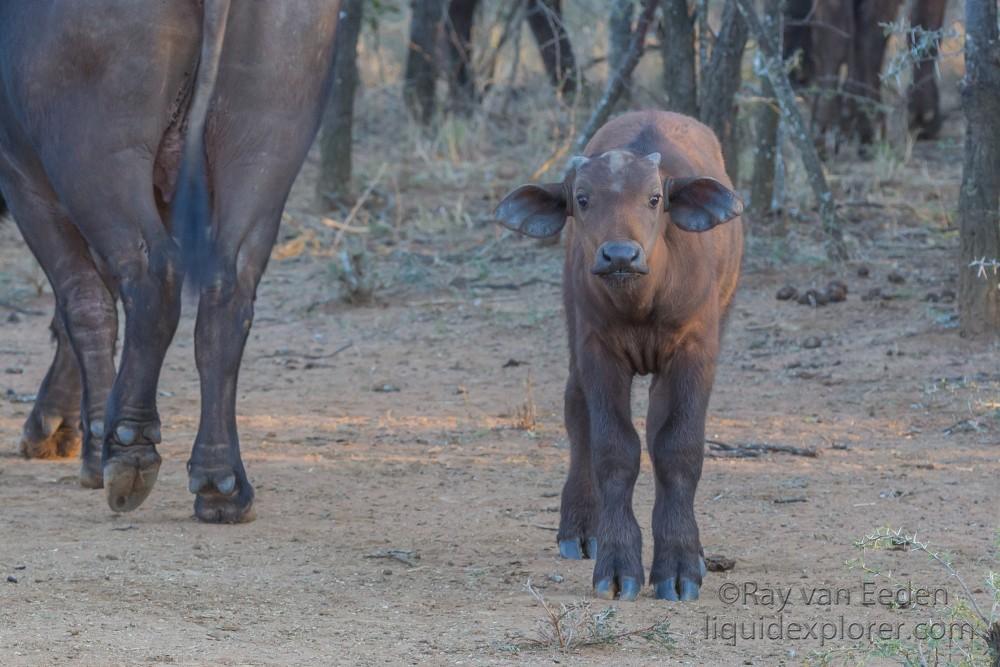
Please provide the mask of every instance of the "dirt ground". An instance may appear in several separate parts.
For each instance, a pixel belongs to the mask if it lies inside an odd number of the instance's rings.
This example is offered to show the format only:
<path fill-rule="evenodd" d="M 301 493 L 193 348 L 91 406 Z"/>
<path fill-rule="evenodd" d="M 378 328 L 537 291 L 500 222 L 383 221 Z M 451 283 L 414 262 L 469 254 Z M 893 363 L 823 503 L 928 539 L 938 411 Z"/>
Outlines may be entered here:
<path fill-rule="evenodd" d="M 764 621 L 902 624 L 904 636 L 927 618 L 945 618 L 962 596 L 959 584 L 921 554 L 890 552 L 869 558 L 893 573 L 876 577 L 844 563 L 860 555 L 852 543 L 879 526 L 904 527 L 949 554 L 981 603 L 986 603 L 983 577 L 994 568 L 1000 473 L 1000 354 L 957 337 L 954 303 L 925 301 L 925 294 L 957 289 L 956 236 L 951 218 L 962 148 L 956 138 L 918 146 L 913 158 L 887 175 L 880 163 L 837 168 L 857 261 L 834 268 L 807 251 L 816 239 L 789 212 L 789 233 L 775 223 L 751 224 L 750 255 L 730 322 L 710 412 L 709 437 L 728 443 L 770 443 L 817 449 L 817 458 L 774 453 L 754 458 L 708 458 L 696 501 L 705 552 L 735 559 L 732 571 L 708 573 L 700 601 L 681 604 L 656 601 L 646 591 L 636 603 L 614 603 L 618 633 L 668 621 L 672 647 L 635 637 L 565 650 L 530 645 L 546 613 L 523 588 L 528 579 L 553 607 L 589 601 L 592 562 L 559 560 L 555 543 L 559 497 L 568 453 L 560 406 L 567 358 L 559 295 L 560 250 L 502 236 L 489 224 L 468 224 L 459 235 L 417 235 L 380 247 L 378 261 L 405 277 L 382 289 L 373 308 L 343 305 L 327 257 L 292 251 L 315 166 L 307 166 L 289 209 L 283 259 L 274 261 L 263 283 L 240 383 L 240 426 L 245 460 L 257 493 L 258 521 L 239 526 L 202 525 L 193 520 L 184 467 L 196 428 L 198 403 L 190 303 L 165 365 L 160 394 L 165 459 L 155 491 L 139 510 L 113 515 L 102 494 L 77 487 L 77 462 L 25 461 L 16 454 L 20 428 L 53 351 L 46 329 L 53 301 L 11 223 L 0 226 L 0 294 L 29 312 L 0 322 L 0 500 L 0 587 L 0 665 L 543 664 L 790 664 L 850 657 L 856 642 L 842 632 L 832 639 L 726 639 L 725 624 Z M 847 282 L 847 302 L 816 308 L 774 300 L 780 286 L 823 287 L 833 277 Z M 865 604 L 865 582 L 891 589 L 907 585 L 946 592 L 949 599 L 897 607 Z M 635 502 L 649 563 L 652 473 L 645 454 Z M 795 593 L 781 611 L 753 588 L 792 587 Z M 844 588 L 852 598 L 807 605 L 801 593 Z M 634 414 L 642 432 L 647 380 L 637 381 Z M 892 299 L 861 299 L 875 286 Z M 378 557 L 396 548 L 409 563 Z M 852 193 L 865 186 L 864 202 L 852 202 Z M 610 605 L 594 600 L 592 614 Z"/>

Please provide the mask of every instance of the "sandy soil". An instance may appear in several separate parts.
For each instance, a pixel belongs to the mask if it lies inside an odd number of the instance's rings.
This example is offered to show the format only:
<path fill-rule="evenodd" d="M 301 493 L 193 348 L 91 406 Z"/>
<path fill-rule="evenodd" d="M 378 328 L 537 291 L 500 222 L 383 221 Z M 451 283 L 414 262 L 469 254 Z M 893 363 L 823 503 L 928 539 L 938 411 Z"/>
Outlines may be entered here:
<path fill-rule="evenodd" d="M 983 578 L 994 562 L 1000 468 L 1000 359 L 996 350 L 963 342 L 954 329 L 955 304 L 925 302 L 924 294 L 956 287 L 954 230 L 914 213 L 954 194 L 958 146 L 931 148 L 881 188 L 883 207 L 849 209 L 870 277 L 856 276 L 857 263 L 834 271 L 761 231 L 751 242 L 756 258 L 747 267 L 730 324 L 710 413 L 709 436 L 728 443 L 776 443 L 818 449 L 817 457 L 708 458 L 696 506 L 706 551 L 736 559 L 732 571 L 708 574 L 701 601 L 683 604 L 658 602 L 645 593 L 636 603 L 614 603 L 620 632 L 668 621 L 673 648 L 638 638 L 570 650 L 529 646 L 545 614 L 523 587 L 528 578 L 553 606 L 589 600 L 591 563 L 558 560 L 554 537 L 567 448 L 560 416 L 567 355 L 558 294 L 560 251 L 513 239 L 497 242 L 492 227 L 474 227 L 458 240 L 408 247 L 409 261 L 446 274 L 451 285 L 384 289 L 376 308 L 341 305 L 325 258 L 304 255 L 271 264 L 241 374 L 240 425 L 247 467 L 257 490 L 258 521 L 244 526 L 207 526 L 194 522 L 184 467 L 196 425 L 198 394 L 192 351 L 190 305 L 165 365 L 161 388 L 165 461 L 152 496 L 133 514 L 115 516 L 100 493 L 77 488 L 77 463 L 24 461 L 15 454 L 20 427 L 31 406 L 17 399 L 35 392 L 53 353 L 46 329 L 52 297 L 31 287 L 40 278 L 11 224 L 0 226 L 0 288 L 23 308 L 47 313 L 0 321 L 0 385 L 9 395 L 0 405 L 0 576 L 17 579 L 0 585 L 0 662 L 4 665 L 111 664 L 654 664 L 801 664 L 814 652 L 853 646 L 851 638 L 728 641 L 722 624 L 780 617 L 762 595 L 723 600 L 730 592 L 777 586 L 795 590 L 783 613 L 784 622 L 902 622 L 905 636 L 918 621 L 948 614 L 942 600 L 900 608 L 863 605 L 864 581 L 946 590 L 953 606 L 961 587 L 921 555 L 892 552 L 870 558 L 895 574 L 876 578 L 844 564 L 860 554 L 851 543 L 879 526 L 905 527 L 950 553 L 981 601 Z M 822 286 L 831 278 L 844 279 L 851 289 L 847 302 L 818 309 L 774 300 L 781 285 Z M 636 494 L 636 513 L 648 537 L 654 483 L 646 456 Z M 853 598 L 828 605 L 804 603 L 800 591 L 846 588 Z M 411 564 L 375 556 L 391 548 L 413 552 Z M 948 169 L 944 186 L 924 187 L 935 165 Z M 635 409 L 641 433 L 645 380 L 635 390 Z M 862 301 L 873 286 L 896 298 Z M 906 278 L 902 285 L 887 282 L 892 270 Z"/>

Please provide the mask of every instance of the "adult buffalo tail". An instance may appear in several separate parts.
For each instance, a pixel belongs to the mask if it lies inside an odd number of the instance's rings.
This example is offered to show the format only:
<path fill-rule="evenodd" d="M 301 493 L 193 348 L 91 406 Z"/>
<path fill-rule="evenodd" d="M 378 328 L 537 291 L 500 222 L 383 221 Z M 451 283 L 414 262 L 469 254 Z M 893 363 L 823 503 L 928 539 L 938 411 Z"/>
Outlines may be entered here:
<path fill-rule="evenodd" d="M 212 228 L 212 205 L 209 189 L 204 133 L 207 115 L 219 68 L 231 0 L 204 0 L 203 26 L 201 51 L 188 118 L 181 167 L 173 199 L 171 221 L 173 233 L 179 238 L 183 264 L 189 287 L 197 290 L 211 273 L 215 252 Z"/>

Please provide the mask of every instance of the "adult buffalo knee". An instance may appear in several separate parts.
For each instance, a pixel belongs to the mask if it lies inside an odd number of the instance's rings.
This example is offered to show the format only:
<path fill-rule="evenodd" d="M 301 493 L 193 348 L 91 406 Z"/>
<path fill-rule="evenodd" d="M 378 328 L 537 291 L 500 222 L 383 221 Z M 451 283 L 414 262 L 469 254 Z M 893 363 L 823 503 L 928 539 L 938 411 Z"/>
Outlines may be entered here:
<path fill-rule="evenodd" d="M 596 596 L 635 600 L 644 581 L 641 532 L 632 510 L 632 491 L 639 471 L 640 441 L 631 420 L 631 388 L 634 375 L 653 374 L 646 439 L 655 470 L 656 500 L 653 516 L 654 557 L 649 579 L 656 598 L 684 601 L 698 596 L 705 570 L 693 500 L 702 469 L 706 414 L 719 349 L 722 323 L 736 287 L 742 254 L 741 204 L 727 177 L 719 143 L 711 130 L 692 118 L 673 113 L 650 111 L 624 114 L 601 128 L 581 155 L 572 159 L 563 183 L 525 184 L 507 195 L 495 211 L 498 221 L 510 228 L 537 238 L 559 234 L 569 219 L 563 285 L 570 349 L 570 376 L 566 392 L 566 425 L 571 444 L 570 468 L 563 494 L 558 543 L 561 556 L 596 558 L 593 581 Z"/>

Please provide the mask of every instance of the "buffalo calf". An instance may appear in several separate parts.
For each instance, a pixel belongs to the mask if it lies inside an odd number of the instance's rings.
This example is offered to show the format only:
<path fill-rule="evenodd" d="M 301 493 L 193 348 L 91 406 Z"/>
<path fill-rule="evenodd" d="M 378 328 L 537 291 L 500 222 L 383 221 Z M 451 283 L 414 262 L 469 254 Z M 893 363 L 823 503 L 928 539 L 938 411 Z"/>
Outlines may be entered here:
<path fill-rule="evenodd" d="M 736 288 L 742 253 L 741 201 L 732 191 L 716 136 L 698 121 L 675 113 L 649 111 L 625 114 L 604 126 L 589 143 L 583 156 L 573 158 L 563 183 L 520 186 L 498 205 L 496 217 L 505 226 L 536 238 L 557 235 L 569 219 L 563 286 L 570 352 L 570 369 L 565 394 L 565 421 L 571 444 L 569 473 L 562 494 L 558 547 L 563 558 L 595 558 L 593 585 L 598 597 L 635 600 L 644 581 L 640 530 L 632 510 L 632 492 L 640 467 L 640 440 L 631 420 L 630 397 L 634 375 L 652 374 L 646 439 L 657 482 L 653 519 L 654 555 L 650 578 L 656 598 L 675 600 L 697 599 L 705 569 L 693 501 L 703 465 L 705 423 L 724 317 Z"/>

